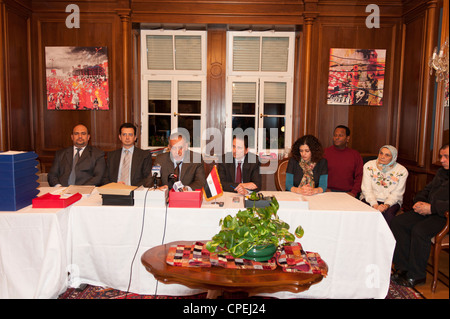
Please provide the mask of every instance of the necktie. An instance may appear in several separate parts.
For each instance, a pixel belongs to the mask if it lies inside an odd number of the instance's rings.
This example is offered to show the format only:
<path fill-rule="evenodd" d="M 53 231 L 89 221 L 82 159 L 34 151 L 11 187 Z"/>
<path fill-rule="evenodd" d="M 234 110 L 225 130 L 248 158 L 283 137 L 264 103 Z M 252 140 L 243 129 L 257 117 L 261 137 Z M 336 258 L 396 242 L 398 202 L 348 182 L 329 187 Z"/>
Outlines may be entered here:
<path fill-rule="evenodd" d="M 179 181 L 180 179 L 180 169 L 179 171 L 180 164 L 183 162 L 178 162 L 175 169 L 174 170 L 174 175 L 176 175 L 176 180 Z"/>
<path fill-rule="evenodd" d="M 236 171 L 236 175 L 235 182 L 237 183 L 241 183 L 242 181 L 242 179 L 241 164 L 239 161 Z"/>
<path fill-rule="evenodd" d="M 124 159 L 123 157 L 121 172 L 120 177 L 118 181 L 120 182 L 124 182 L 126 184 L 130 184 L 129 178 L 130 168 L 131 159 L 131 155 L 129 150 L 125 150 Z"/>
<path fill-rule="evenodd" d="M 69 176 L 68 183 L 68 185 L 74 185 L 76 181 L 76 172 L 75 168 L 78 160 L 79 160 L 81 148 L 76 148 L 77 152 L 73 159 L 72 168 L 71 172 Z"/>

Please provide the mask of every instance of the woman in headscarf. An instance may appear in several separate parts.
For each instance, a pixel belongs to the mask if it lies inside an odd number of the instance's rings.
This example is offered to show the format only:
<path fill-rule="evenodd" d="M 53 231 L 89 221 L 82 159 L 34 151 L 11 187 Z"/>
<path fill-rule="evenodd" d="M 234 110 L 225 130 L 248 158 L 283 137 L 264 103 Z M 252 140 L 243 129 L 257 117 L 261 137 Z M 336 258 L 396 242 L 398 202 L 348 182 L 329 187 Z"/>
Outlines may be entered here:
<path fill-rule="evenodd" d="M 397 149 L 390 145 L 383 145 L 379 151 L 378 158 L 367 162 L 363 168 L 363 176 L 361 188 L 361 195 L 360 199 L 381 212 L 389 225 L 392 219 L 400 208 L 402 204 L 408 173 L 407 169 L 397 162 Z"/>
<path fill-rule="evenodd" d="M 318 139 L 312 135 L 305 135 L 297 140 L 293 145 L 291 150 L 291 154 L 286 171 L 286 190 L 304 195 L 312 195 L 326 191 L 327 187 L 328 172 L 327 161 L 323 156 L 323 149 Z"/>

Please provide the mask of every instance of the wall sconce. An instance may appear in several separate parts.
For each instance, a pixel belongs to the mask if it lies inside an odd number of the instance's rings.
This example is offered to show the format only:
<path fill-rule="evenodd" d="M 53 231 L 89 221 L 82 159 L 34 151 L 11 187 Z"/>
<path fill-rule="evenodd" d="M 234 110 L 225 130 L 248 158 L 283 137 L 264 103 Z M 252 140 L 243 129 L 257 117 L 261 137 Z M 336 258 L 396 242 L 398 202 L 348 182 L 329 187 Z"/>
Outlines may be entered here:
<path fill-rule="evenodd" d="M 433 54 L 429 61 L 430 75 L 432 75 L 434 69 L 436 73 L 436 82 L 445 81 L 446 86 L 449 80 L 448 75 L 449 57 L 448 53 L 449 47 L 448 41 L 450 40 L 447 38 L 445 42 L 442 46 L 438 55 L 437 52 L 437 47 L 434 48 Z"/>

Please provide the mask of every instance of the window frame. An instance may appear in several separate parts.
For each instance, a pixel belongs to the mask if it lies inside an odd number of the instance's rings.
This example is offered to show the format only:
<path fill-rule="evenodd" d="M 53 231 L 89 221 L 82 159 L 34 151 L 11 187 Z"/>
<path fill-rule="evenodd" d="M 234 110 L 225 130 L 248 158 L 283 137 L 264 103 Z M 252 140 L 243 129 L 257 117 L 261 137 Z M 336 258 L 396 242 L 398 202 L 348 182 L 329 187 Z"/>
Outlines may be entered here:
<path fill-rule="evenodd" d="M 295 52 L 295 32 L 285 32 L 265 31 L 261 32 L 239 31 L 227 31 L 227 69 L 226 92 L 226 132 L 232 132 L 233 105 L 232 96 L 232 86 L 233 82 L 254 82 L 257 78 L 257 101 L 255 109 L 256 124 L 255 131 L 255 147 L 250 148 L 250 152 L 267 154 L 271 153 L 282 154 L 287 153 L 292 144 L 292 137 L 293 121 L 292 116 L 293 112 L 294 74 Z M 269 71 L 234 71 L 233 66 L 234 54 L 233 45 L 235 36 L 261 37 L 289 37 L 289 42 L 287 66 L 287 70 L 283 72 Z M 272 117 L 285 117 L 285 136 L 284 149 L 266 149 L 262 133 L 264 129 L 263 125 L 264 117 L 261 117 L 264 111 L 264 82 L 286 82 L 286 107 L 284 116 L 275 115 Z M 232 136 L 225 135 L 225 152 L 231 152 Z M 260 69 L 262 64 L 261 50 L 260 51 Z M 262 39 L 260 42 L 260 49 L 262 46 Z"/>
<path fill-rule="evenodd" d="M 178 116 L 200 116 L 201 120 L 200 147 L 196 147 L 190 146 L 191 150 L 199 152 L 205 143 L 202 138 L 202 134 L 206 128 L 206 120 L 204 117 L 206 114 L 206 78 L 197 77 L 193 78 L 194 77 L 183 75 L 174 75 L 158 76 L 144 75 L 142 80 L 141 93 L 141 98 L 142 102 L 141 107 L 141 123 L 146 123 L 146 125 L 142 125 L 141 134 L 141 145 L 143 149 L 157 149 L 162 147 L 160 146 L 148 146 L 148 115 L 163 115 L 167 116 L 170 115 L 171 119 L 171 130 L 177 129 Z M 155 112 L 154 113 L 148 112 L 148 81 L 171 81 L 171 114 Z M 178 82 L 201 82 L 201 113 L 178 113 Z"/>
<path fill-rule="evenodd" d="M 193 114 L 185 113 L 178 114 L 178 83 L 181 81 L 201 82 L 201 113 L 199 114 L 201 122 L 200 141 L 200 146 L 196 147 L 190 146 L 190 150 L 200 152 L 203 148 L 205 143 L 201 137 L 206 128 L 207 78 L 207 31 L 167 30 L 141 30 L 140 36 L 141 49 L 140 47 L 141 57 L 141 118 L 141 149 L 152 150 L 161 148 L 161 146 L 150 146 L 148 135 L 149 128 L 148 119 L 148 114 L 156 115 L 160 114 L 159 112 L 152 113 L 148 112 L 148 81 L 171 81 L 171 131 L 177 129 L 178 115 L 188 116 Z M 175 36 L 182 35 L 197 35 L 201 37 L 201 70 L 151 70 L 147 68 L 147 35 L 171 35 L 174 43 Z M 176 65 L 175 60 L 175 46 L 173 45 L 174 69 Z M 169 115 L 166 113 L 161 113 L 163 115 Z"/>

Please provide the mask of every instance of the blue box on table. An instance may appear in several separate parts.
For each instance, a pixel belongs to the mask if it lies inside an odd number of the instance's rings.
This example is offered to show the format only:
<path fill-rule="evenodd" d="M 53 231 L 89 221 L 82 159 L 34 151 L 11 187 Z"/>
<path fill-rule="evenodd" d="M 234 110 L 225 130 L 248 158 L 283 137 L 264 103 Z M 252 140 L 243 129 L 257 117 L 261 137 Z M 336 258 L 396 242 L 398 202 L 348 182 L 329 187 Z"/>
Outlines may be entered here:
<path fill-rule="evenodd" d="M 39 186 L 38 179 L 37 170 L 38 161 L 36 160 L 37 154 L 33 152 L 20 152 L 11 151 L 7 152 L 0 152 L 0 211 L 15 211 L 32 204 L 32 200 L 38 195 L 39 191 L 37 188 Z"/>

